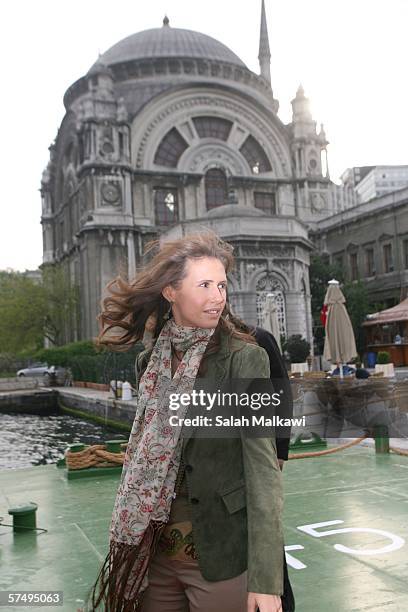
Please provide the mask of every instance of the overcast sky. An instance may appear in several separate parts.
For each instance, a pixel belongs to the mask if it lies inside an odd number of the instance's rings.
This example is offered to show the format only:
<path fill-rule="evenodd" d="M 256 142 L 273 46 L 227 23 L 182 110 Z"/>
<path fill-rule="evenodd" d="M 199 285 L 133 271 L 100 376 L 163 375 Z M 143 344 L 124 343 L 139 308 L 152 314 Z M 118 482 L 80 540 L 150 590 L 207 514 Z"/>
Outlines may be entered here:
<path fill-rule="evenodd" d="M 48 161 L 48 147 L 54 139 L 64 114 L 63 95 L 70 84 L 86 73 L 99 54 L 129 34 L 161 25 L 164 14 L 168 14 L 172 26 L 201 31 L 228 45 L 253 71 L 257 71 L 261 0 L 152 0 L 148 2 L 133 0 L 72 0 L 68 3 L 55 0 L 14 0 L 3 5 L 0 31 L 2 94 L 0 98 L 2 190 L 0 233 L 0 269 L 36 269 L 42 260 L 41 207 L 39 189 L 42 171 Z M 266 0 L 271 52 L 272 88 L 280 103 L 279 117 L 287 124 L 291 119 L 291 101 L 299 84 L 303 84 L 316 120 L 324 123 L 329 144 L 329 163 L 332 179 L 337 181 L 344 168 L 358 165 L 407 164 L 408 121 L 407 36 L 408 0 Z"/>

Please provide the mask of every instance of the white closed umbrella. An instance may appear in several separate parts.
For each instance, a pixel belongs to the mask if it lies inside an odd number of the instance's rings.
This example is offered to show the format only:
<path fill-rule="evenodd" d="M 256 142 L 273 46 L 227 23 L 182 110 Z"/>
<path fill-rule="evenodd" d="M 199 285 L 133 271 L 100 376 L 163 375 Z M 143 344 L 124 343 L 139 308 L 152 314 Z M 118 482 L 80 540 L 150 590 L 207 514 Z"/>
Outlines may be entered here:
<path fill-rule="evenodd" d="M 278 306 L 276 302 L 275 297 L 273 293 L 267 294 L 265 304 L 261 316 L 261 324 L 262 328 L 271 333 L 274 337 L 278 345 L 280 351 L 282 354 L 282 350 L 280 340 L 280 332 L 278 314 Z"/>
<path fill-rule="evenodd" d="M 357 352 L 354 333 L 350 319 L 345 304 L 346 300 L 339 286 L 338 280 L 329 281 L 329 286 L 325 296 L 324 303 L 327 307 L 327 316 L 325 329 L 324 358 L 327 360 L 337 364 L 340 368 L 340 375 L 343 376 L 343 372 L 342 365 L 357 357 Z"/>

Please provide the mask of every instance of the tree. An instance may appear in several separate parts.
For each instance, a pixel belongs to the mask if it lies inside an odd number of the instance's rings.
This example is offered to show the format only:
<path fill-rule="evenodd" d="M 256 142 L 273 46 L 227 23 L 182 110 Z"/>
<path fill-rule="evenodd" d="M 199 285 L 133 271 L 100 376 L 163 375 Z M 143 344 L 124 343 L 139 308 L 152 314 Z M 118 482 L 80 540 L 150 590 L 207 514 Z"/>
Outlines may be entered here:
<path fill-rule="evenodd" d="M 48 339 L 53 345 L 59 345 L 70 339 L 67 332 L 78 326 L 77 316 L 78 294 L 78 288 L 71 285 L 67 269 L 60 264 L 45 268 L 42 272 L 42 281 L 36 282 L 29 278 L 23 273 L 12 271 L 0 271 L 0 353 L 19 353 L 23 351 L 36 351 L 44 346 L 44 338 Z"/>
<path fill-rule="evenodd" d="M 43 285 L 46 301 L 46 308 L 44 312 L 44 336 L 54 345 L 58 346 L 70 340 L 71 340 L 69 331 L 78 327 L 78 314 L 79 292 L 77 287 L 70 282 L 69 269 L 63 264 L 54 264 L 51 266 L 44 266 L 42 270 L 43 280 Z"/>
<path fill-rule="evenodd" d="M 27 277 L 22 273 L 11 271 L 0 271 L 0 353 L 16 353 L 24 349 L 35 350 L 43 346 L 44 313 L 46 309 L 46 297 L 42 285 Z"/>
<path fill-rule="evenodd" d="M 353 328 L 355 336 L 357 351 L 361 356 L 364 353 L 365 349 L 365 331 L 361 324 L 366 320 L 366 316 L 371 310 L 366 285 L 360 280 L 345 283 L 342 290 L 346 300 L 346 306 Z"/>

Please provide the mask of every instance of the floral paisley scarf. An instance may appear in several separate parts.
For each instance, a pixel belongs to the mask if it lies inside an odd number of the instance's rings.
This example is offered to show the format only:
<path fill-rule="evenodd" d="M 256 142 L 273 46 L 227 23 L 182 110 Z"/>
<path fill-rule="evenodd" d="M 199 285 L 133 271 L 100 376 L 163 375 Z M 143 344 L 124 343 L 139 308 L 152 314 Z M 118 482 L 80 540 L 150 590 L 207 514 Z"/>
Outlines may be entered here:
<path fill-rule="evenodd" d="M 92 591 L 92 611 L 102 602 L 106 612 L 136 612 L 140 605 L 141 595 L 148 585 L 148 565 L 169 517 L 182 450 L 181 426 L 173 427 L 169 425 L 168 397 L 170 393 L 190 393 L 193 389 L 200 363 L 214 329 L 198 328 L 179 326 L 171 318 L 163 327 L 154 347 L 147 367 L 140 381 L 137 410 L 126 451 L 121 479 L 114 507 L 110 529 L 110 549 Z M 183 351 L 184 355 L 172 379 L 171 370 L 172 346 L 178 351 Z M 185 416 L 188 406 L 180 406 L 176 415 L 181 418 Z"/>

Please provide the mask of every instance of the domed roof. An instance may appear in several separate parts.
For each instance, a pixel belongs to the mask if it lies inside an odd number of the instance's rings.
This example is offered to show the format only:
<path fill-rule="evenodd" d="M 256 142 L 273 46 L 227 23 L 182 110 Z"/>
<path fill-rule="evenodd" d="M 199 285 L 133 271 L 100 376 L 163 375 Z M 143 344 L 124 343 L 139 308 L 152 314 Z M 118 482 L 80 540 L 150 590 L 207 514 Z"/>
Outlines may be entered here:
<path fill-rule="evenodd" d="M 109 49 L 98 59 L 107 66 L 127 61 L 154 58 L 168 58 L 175 57 L 208 59 L 231 63 L 242 67 L 246 67 L 242 60 L 226 46 L 217 40 L 199 32 L 171 27 L 165 17 L 162 27 L 142 31 L 131 35 L 118 42 Z"/>

